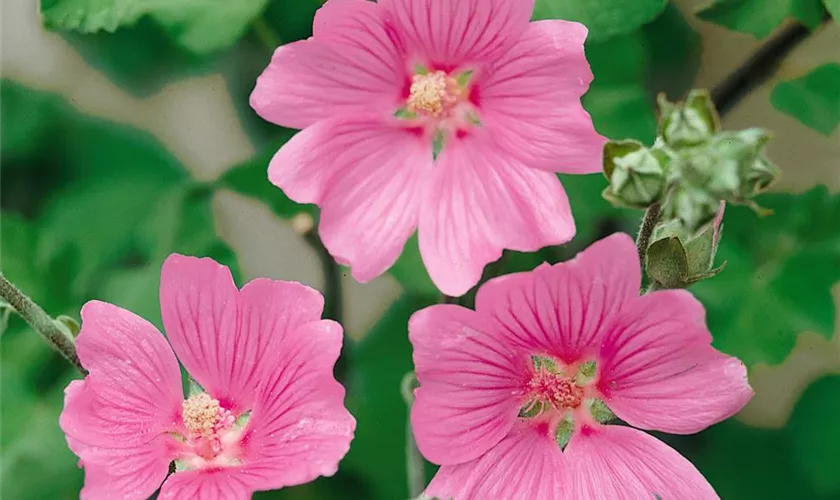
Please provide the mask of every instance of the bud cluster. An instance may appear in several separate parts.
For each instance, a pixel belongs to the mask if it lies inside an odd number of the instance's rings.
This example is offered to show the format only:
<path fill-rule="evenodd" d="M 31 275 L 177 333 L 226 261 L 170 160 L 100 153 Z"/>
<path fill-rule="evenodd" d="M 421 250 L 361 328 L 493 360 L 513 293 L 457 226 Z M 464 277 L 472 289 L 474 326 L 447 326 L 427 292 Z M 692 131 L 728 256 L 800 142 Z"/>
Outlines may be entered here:
<path fill-rule="evenodd" d="M 633 140 L 611 141 L 604 148 L 604 172 L 610 184 L 602 195 L 614 205 L 632 208 L 647 208 L 655 205 L 661 209 L 661 223 L 656 228 L 647 251 L 647 266 L 650 277 L 663 286 L 670 288 L 683 287 L 717 273 L 712 267 L 720 231 L 720 220 L 724 202 L 748 205 L 760 211 L 753 198 L 771 186 L 780 177 L 780 170 L 765 157 L 764 150 L 770 138 L 769 132 L 755 128 L 738 131 L 721 131 L 718 114 L 707 91 L 693 89 L 683 103 L 671 103 L 661 94 L 658 101 L 660 114 L 657 140 L 651 148 Z"/>

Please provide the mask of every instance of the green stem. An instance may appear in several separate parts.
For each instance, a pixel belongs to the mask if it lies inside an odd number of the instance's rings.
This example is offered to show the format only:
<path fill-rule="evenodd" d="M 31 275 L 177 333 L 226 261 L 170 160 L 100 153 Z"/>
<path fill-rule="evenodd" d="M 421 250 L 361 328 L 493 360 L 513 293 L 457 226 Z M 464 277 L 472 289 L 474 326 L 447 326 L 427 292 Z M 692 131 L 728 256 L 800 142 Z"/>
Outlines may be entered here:
<path fill-rule="evenodd" d="M 259 17 L 252 23 L 252 30 L 259 40 L 272 52 L 278 47 L 284 43 L 281 40 L 265 19 L 264 17 Z"/>
<path fill-rule="evenodd" d="M 340 269 L 318 236 L 314 227 L 303 234 L 304 240 L 314 249 L 320 261 L 325 282 L 324 289 L 325 302 L 324 313 L 324 317 L 342 323 L 343 317 L 343 302 Z"/>
<path fill-rule="evenodd" d="M 19 290 L 0 273 L 0 296 L 37 332 L 54 348 L 76 367 L 83 374 L 87 374 L 87 370 L 83 367 L 76 352 L 75 342 L 71 335 L 60 327 L 58 323 L 51 317 L 37 304 Z"/>
<path fill-rule="evenodd" d="M 425 461 L 417 446 L 413 433 L 410 416 L 407 421 L 406 432 L 406 467 L 409 497 L 413 499 L 418 497 L 425 491 Z M 414 391 L 418 386 L 418 382 L 414 372 L 410 372 L 402 379 L 401 388 L 402 395 L 409 409 L 409 413 L 414 400 Z"/>
<path fill-rule="evenodd" d="M 644 215 L 636 241 L 636 244 L 640 262 L 643 269 L 645 265 L 646 251 L 649 245 L 654 230 L 661 216 L 661 203 L 654 203 L 647 208 Z"/>

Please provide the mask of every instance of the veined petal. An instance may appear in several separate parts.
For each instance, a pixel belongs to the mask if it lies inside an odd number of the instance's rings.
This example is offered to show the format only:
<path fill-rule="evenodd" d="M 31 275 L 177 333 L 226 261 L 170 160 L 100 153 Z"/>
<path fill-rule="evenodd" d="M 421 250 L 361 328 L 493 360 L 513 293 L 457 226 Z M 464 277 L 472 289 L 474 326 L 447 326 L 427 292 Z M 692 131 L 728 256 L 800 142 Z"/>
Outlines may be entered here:
<path fill-rule="evenodd" d="M 535 251 L 542 247 L 564 243 L 573 237 L 575 228 L 565 191 L 555 175 L 526 168 L 497 151 L 484 137 L 471 135 L 445 144 L 432 172 L 429 186 L 420 214 L 419 243 L 422 257 L 432 279 L 441 291 L 452 296 L 462 295 L 478 282 L 485 265 L 499 258 L 504 248 L 522 251 Z"/>
<path fill-rule="evenodd" d="M 527 27 L 533 10 L 535 0 L 379 0 L 380 5 L 390 12 L 408 44 L 409 54 L 424 64 L 447 70 L 472 63 L 483 62 L 515 42 Z"/>
<path fill-rule="evenodd" d="M 659 499 L 702 500 L 715 500 L 719 498 L 710 485 L 695 467 L 677 452 L 655 438 L 635 429 L 618 426 L 603 426 L 575 434 L 565 452 L 571 475 L 571 493 L 568 498 L 595 500 L 652 500 Z"/>
<path fill-rule="evenodd" d="M 625 234 L 618 233 L 596 242 L 569 261 L 552 266 L 544 265 L 530 272 L 513 274 L 492 279 L 480 288 L 476 297 L 476 310 L 481 314 L 493 318 L 510 342 L 533 352 L 542 352 L 559 358 L 568 363 L 576 362 L 585 356 L 594 356 L 608 327 L 625 304 L 637 297 L 641 279 L 640 268 L 635 245 L 631 238 Z"/>
<path fill-rule="evenodd" d="M 503 151 L 530 167 L 557 172 L 580 174 L 600 172 L 602 168 L 602 152 L 606 139 L 596 132 L 589 114 L 583 109 L 580 98 L 587 90 L 593 78 L 584 51 L 584 41 L 587 35 L 587 28 L 579 23 L 557 20 L 531 22 L 520 40 L 493 63 L 492 69 L 477 76 L 476 89 L 482 119 Z"/>
<path fill-rule="evenodd" d="M 553 439 L 526 425 L 521 425 L 514 428 L 502 441 L 475 460 L 457 465 L 442 465 L 424 493 L 430 498 L 469 500 L 513 500 L 526 499 L 531 500 L 588 499 L 592 497 L 572 495 L 569 480 L 569 466 L 560 448 Z"/>
<path fill-rule="evenodd" d="M 154 326 L 128 311 L 107 303 L 91 301 L 82 308 L 82 329 L 76 343 L 81 362 L 90 372 L 84 381 L 73 381 L 66 390 L 65 405 L 59 423 L 73 452 L 79 456 L 86 473 L 86 485 L 82 493 L 83 498 L 98 499 L 121 497 L 142 499 L 152 494 L 166 476 L 173 454 L 166 432 L 176 429 L 183 397 L 179 367 L 172 351 L 163 337 Z"/>
<path fill-rule="evenodd" d="M 516 420 L 521 401 L 522 388 L 527 382 L 527 364 L 530 358 L 509 349 L 503 340 L 473 311 L 454 305 L 435 305 L 416 312 L 409 321 L 409 337 L 414 349 L 414 362 L 420 387 L 415 392 L 416 399 L 411 409 L 411 420 L 419 449 L 430 461 L 440 464 L 456 464 L 475 459 L 485 453 L 507 435 Z"/>
<path fill-rule="evenodd" d="M 688 291 L 668 290 L 645 295 L 632 302 L 614 323 L 601 345 L 599 357 L 603 365 L 599 387 L 607 397 L 609 406 L 618 416 L 636 427 L 680 434 L 694 433 L 735 414 L 749 401 L 753 393 L 748 383 L 746 368 L 739 360 L 721 353 L 711 346 L 711 337 L 705 325 L 705 312 L 702 306 Z"/>
<path fill-rule="evenodd" d="M 279 151 L 269 165 L 269 179 L 295 201 L 318 204 L 323 208 L 320 233 L 326 247 L 339 262 L 350 265 L 355 278 L 363 282 L 369 281 L 388 269 L 398 258 L 406 241 L 416 229 L 421 196 L 432 167 L 431 145 L 415 130 L 406 128 L 395 120 L 383 120 L 368 115 L 350 119 L 342 118 L 321 122 L 298 134 Z"/>
<path fill-rule="evenodd" d="M 237 467 L 229 469 L 201 470 L 178 472 L 170 476 L 162 486 L 158 499 L 163 500 L 179 500 L 183 499 L 198 500 L 248 500 L 254 490 L 247 485 Z"/>
<path fill-rule="evenodd" d="M 409 80 L 408 68 L 399 38 L 387 18 L 389 14 L 376 3 L 359 0 L 330 0 L 316 13 L 313 38 L 278 47 L 269 65 L 259 78 L 250 99 L 252 108 L 265 119 L 279 125 L 295 128 L 305 128 L 320 120 L 339 115 L 350 116 L 359 113 L 377 113 L 388 117 L 398 108 Z"/>
<path fill-rule="evenodd" d="M 341 349 L 342 330 L 339 324 L 329 320 L 320 320 L 307 323 L 279 338 L 269 346 L 267 354 L 274 363 L 275 369 L 268 372 L 257 396 L 257 402 L 248 424 L 246 459 L 242 471 L 249 476 L 248 483 L 256 489 L 265 490 L 306 483 L 320 476 L 332 476 L 337 470 L 339 462 L 347 452 L 355 430 L 355 420 L 343 405 L 345 390 L 334 378 L 333 369 Z"/>

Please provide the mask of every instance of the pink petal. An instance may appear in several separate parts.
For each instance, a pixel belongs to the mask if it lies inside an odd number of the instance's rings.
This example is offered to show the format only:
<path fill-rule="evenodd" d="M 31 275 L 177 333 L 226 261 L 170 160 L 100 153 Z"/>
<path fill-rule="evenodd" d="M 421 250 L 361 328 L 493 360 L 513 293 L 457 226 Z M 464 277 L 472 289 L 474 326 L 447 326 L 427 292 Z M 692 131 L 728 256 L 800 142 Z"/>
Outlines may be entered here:
<path fill-rule="evenodd" d="M 432 279 L 441 291 L 452 296 L 462 295 L 478 282 L 485 265 L 499 258 L 504 248 L 522 251 L 535 251 L 542 247 L 568 242 L 575 233 L 574 223 L 566 195 L 560 182 L 554 174 L 527 169 L 503 155 L 481 137 L 469 136 L 445 144 L 432 172 L 427 197 L 420 211 L 419 243 L 422 257 Z"/>
<path fill-rule="evenodd" d="M 632 428 L 616 426 L 604 426 L 576 434 L 564 452 L 571 470 L 572 493 L 568 498 L 595 500 L 630 500 L 653 499 L 657 496 L 662 499 L 697 500 L 716 500 L 719 496 L 695 467 L 677 452 L 655 438 Z"/>
<path fill-rule="evenodd" d="M 247 485 L 238 469 L 234 468 L 224 468 L 211 470 L 200 470 L 177 472 L 168 478 L 162 486 L 158 499 L 163 500 L 179 500 L 183 499 L 198 500 L 250 500 L 253 489 Z"/>
<path fill-rule="evenodd" d="M 530 23 L 522 38 L 495 62 L 485 76 L 479 75 L 476 83 L 481 117 L 504 151 L 528 166 L 552 171 L 579 174 L 600 172 L 602 168 L 602 152 L 606 139 L 595 131 L 591 118 L 581 105 L 580 97 L 586 92 L 593 77 L 584 53 L 584 43 L 587 33 L 586 27 L 578 23 L 556 20 Z"/>
<path fill-rule="evenodd" d="M 379 0 L 380 4 L 391 13 L 408 43 L 411 56 L 421 64 L 448 70 L 473 63 L 482 62 L 514 43 L 526 28 L 533 10 L 534 0 Z"/>
<path fill-rule="evenodd" d="M 467 500 L 482 500 L 491 499 L 506 500 L 523 499 L 534 500 L 583 499 L 590 500 L 590 497 L 571 496 L 568 481 L 568 466 L 561 450 L 554 440 L 537 432 L 531 427 L 523 425 L 516 427 L 498 444 L 475 460 L 457 465 L 442 465 L 424 494 L 432 498 Z"/>
<path fill-rule="evenodd" d="M 476 299 L 476 311 L 495 320 L 510 342 L 531 352 L 549 354 L 570 363 L 577 362 L 583 357 L 594 356 L 608 325 L 625 304 L 637 297 L 641 281 L 640 267 L 634 242 L 627 234 L 617 233 L 594 243 L 572 260 L 552 266 L 544 265 L 530 272 L 507 275 L 489 281 L 479 289 Z"/>
<path fill-rule="evenodd" d="M 416 399 L 411 412 L 411 420 L 419 449 L 428 460 L 439 464 L 455 464 L 475 459 L 485 453 L 507 434 L 516 420 L 521 401 L 517 394 L 526 382 L 528 358 L 507 349 L 506 343 L 473 311 L 455 305 L 435 305 L 417 312 L 409 320 L 409 337 L 414 349 L 414 362 L 420 387 L 415 393 Z"/>
<path fill-rule="evenodd" d="M 269 167 L 269 179 L 295 201 L 322 205 L 320 233 L 326 247 L 339 262 L 350 265 L 355 278 L 365 283 L 387 270 L 398 258 L 406 241 L 416 229 L 419 203 L 425 180 L 432 167 L 431 146 L 421 135 L 397 123 L 364 116 L 359 118 L 330 120 L 319 123 L 298 134 L 277 153 Z"/>
<path fill-rule="evenodd" d="M 639 298 L 622 313 L 603 342 L 599 356 L 603 362 L 599 387 L 608 397 L 608 405 L 620 418 L 637 427 L 681 434 L 697 432 L 738 412 L 752 397 L 745 366 L 735 358 L 722 354 L 711 346 L 711 337 L 705 325 L 705 313 L 702 305 L 687 291 L 671 290 L 650 294 Z"/>
<path fill-rule="evenodd" d="M 401 105 L 409 76 L 401 44 L 387 18 L 388 14 L 376 3 L 357 0 L 330 0 L 318 12 L 314 20 L 314 38 L 278 47 L 269 65 L 259 78 L 250 99 L 251 107 L 266 120 L 292 128 L 304 128 L 331 116 L 370 112 L 389 116 Z"/>
<path fill-rule="evenodd" d="M 290 332 L 269 346 L 267 355 L 274 360 L 276 369 L 270 372 L 258 395 L 258 400 L 248 425 L 252 432 L 246 439 L 248 444 L 243 472 L 248 474 L 250 484 L 256 489 L 272 489 L 306 483 L 320 476 L 332 476 L 337 470 L 339 462 L 347 452 L 355 430 L 355 421 L 343 404 L 345 390 L 334 378 L 333 369 L 341 349 L 342 331 L 340 324 L 327 320 L 321 320 L 308 323 Z"/>
<path fill-rule="evenodd" d="M 157 489 L 166 474 L 173 455 L 165 433 L 175 428 L 183 398 L 179 368 L 175 356 L 163 337 L 153 325 L 130 312 L 108 303 L 91 301 L 82 308 L 82 329 L 77 340 L 77 350 L 83 364 L 90 372 L 84 381 L 74 381 L 67 387 L 64 407 L 59 422 L 71 448 L 80 458 L 86 473 L 86 485 L 82 496 L 92 499 L 121 497 L 132 498 L 146 498 Z"/>

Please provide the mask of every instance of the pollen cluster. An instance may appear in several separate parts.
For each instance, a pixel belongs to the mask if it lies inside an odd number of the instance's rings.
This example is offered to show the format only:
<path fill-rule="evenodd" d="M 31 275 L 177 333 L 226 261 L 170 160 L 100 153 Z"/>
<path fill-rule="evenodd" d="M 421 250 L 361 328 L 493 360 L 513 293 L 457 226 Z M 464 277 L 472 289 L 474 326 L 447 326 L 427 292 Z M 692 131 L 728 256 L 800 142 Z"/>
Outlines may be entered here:
<path fill-rule="evenodd" d="M 578 408 L 581 404 L 584 397 L 584 389 L 577 384 L 575 380 L 553 372 L 545 370 L 540 370 L 534 374 L 529 383 L 529 388 L 534 395 L 558 409 L 571 409 Z"/>
<path fill-rule="evenodd" d="M 434 117 L 439 117 L 454 106 L 458 101 L 460 93 L 460 88 L 457 82 L 442 71 L 436 71 L 432 73 L 418 74 L 413 77 L 406 109 L 413 112 L 421 113 Z"/>
<path fill-rule="evenodd" d="M 206 393 L 203 392 L 190 397 L 182 403 L 182 415 L 185 426 L 191 435 L 198 437 L 204 437 L 208 438 L 213 436 L 220 430 L 231 427 L 234 421 L 233 415 L 228 411 L 222 408 L 218 400 L 212 398 Z"/>

